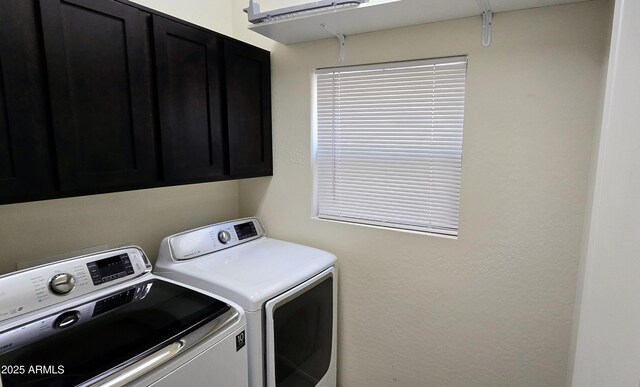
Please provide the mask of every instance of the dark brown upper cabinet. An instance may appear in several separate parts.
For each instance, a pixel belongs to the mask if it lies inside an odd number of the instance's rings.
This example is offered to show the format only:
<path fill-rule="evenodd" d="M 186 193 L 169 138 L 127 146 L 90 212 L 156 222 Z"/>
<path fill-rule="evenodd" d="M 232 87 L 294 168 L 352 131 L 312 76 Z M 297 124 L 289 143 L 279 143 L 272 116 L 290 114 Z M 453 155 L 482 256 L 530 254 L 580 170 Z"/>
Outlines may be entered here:
<path fill-rule="evenodd" d="M 153 15 L 153 23 L 161 140 L 164 176 L 168 182 L 219 178 L 225 175 L 226 165 L 225 139 L 223 129 L 221 89 L 221 39 L 216 34 Z"/>
<path fill-rule="evenodd" d="M 48 134 L 47 96 L 44 90 L 45 79 L 39 42 L 39 37 L 33 2 L 21 0 L 1 0 L 0 5 L 0 203 L 22 200 L 32 200 L 51 196 L 54 190 L 54 170 L 51 164 L 50 141 Z"/>
<path fill-rule="evenodd" d="M 152 117 L 149 52 L 144 14 L 131 6 L 108 0 L 40 0 L 40 8 L 54 138 L 60 187 L 61 191 L 97 192 L 146 186 L 156 182 L 157 176 Z"/>
<path fill-rule="evenodd" d="M 270 83 L 270 53 L 263 50 L 125 0 L 0 0 L 0 204 L 182 184 L 272 175 Z"/>
<path fill-rule="evenodd" d="M 227 110 L 230 175 L 237 178 L 272 175 L 272 159 L 270 77 L 270 56 L 269 52 L 237 41 L 225 40 L 225 50 L 226 98 Z"/>

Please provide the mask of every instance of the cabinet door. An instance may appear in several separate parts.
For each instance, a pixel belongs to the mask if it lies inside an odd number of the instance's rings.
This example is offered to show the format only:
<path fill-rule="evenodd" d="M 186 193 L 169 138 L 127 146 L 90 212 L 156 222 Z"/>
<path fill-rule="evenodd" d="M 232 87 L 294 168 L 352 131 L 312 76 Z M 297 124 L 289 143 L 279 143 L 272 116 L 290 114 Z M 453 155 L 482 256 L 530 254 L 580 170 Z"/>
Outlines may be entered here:
<path fill-rule="evenodd" d="M 0 5 L 0 203 L 40 199 L 51 195 L 54 188 L 54 168 L 49 150 L 48 124 L 44 77 L 41 60 L 41 50 L 37 33 L 34 3 L 30 1 L 18 0 L 1 0 Z"/>
<path fill-rule="evenodd" d="M 212 179 L 224 175 L 225 165 L 224 141 L 222 127 L 220 81 L 220 60 L 217 35 L 154 15 L 153 20 L 159 105 L 160 127 L 165 178 L 169 183 L 190 180 Z"/>
<path fill-rule="evenodd" d="M 48 75 L 55 144 L 61 191 L 97 192 L 143 186 L 156 180 L 156 166 L 153 136 L 150 78 L 147 36 L 144 14 L 130 6 L 109 0 L 40 0 L 43 34 Z"/>
<path fill-rule="evenodd" d="M 270 52 L 242 43 L 228 40 L 225 43 L 225 65 L 229 148 L 230 174 L 234 177 L 246 177 L 272 175 L 272 170 L 271 112 L 270 69 Z"/>

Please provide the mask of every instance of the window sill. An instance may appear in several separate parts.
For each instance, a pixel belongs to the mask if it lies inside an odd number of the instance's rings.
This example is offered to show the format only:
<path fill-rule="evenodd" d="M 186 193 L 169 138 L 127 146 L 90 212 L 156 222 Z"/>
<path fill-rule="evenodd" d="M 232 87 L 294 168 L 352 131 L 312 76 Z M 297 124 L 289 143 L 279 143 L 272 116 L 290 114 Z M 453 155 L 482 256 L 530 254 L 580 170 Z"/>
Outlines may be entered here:
<path fill-rule="evenodd" d="M 421 231 L 398 228 L 386 226 L 376 225 L 363 223 L 353 222 L 341 220 L 322 218 L 316 216 L 312 216 L 311 219 L 321 221 L 340 224 L 358 226 L 389 231 L 420 235 L 430 236 L 453 240 L 457 240 L 458 236 L 449 235 L 426 231 Z"/>

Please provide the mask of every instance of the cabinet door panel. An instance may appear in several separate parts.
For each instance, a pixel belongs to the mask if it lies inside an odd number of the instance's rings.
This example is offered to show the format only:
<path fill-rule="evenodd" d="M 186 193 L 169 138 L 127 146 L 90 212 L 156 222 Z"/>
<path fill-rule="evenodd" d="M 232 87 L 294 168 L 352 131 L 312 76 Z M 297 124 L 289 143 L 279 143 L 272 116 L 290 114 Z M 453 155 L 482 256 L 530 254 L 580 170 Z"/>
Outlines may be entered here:
<path fill-rule="evenodd" d="M 11 180 L 16 178 L 15 169 L 14 157 L 12 153 L 11 140 L 9 134 L 9 125 L 7 120 L 5 95 L 7 90 L 5 89 L 3 77 L 0 71 L 0 179 L 5 180 Z M 2 66 L 2 56 L 0 56 L 0 66 Z"/>
<path fill-rule="evenodd" d="M 233 177 L 244 177 L 270 175 L 272 171 L 271 114 L 270 93 L 270 61 L 269 52 L 240 43 L 231 41 L 225 41 L 225 63 L 229 148 L 230 172 Z"/>
<path fill-rule="evenodd" d="M 222 124 L 220 90 L 220 71 L 218 49 L 218 39 L 216 35 L 185 25 L 180 24 L 154 15 L 153 18 L 160 121 L 165 178 L 170 182 L 194 179 L 209 179 L 224 175 L 225 165 L 224 139 L 222 135 Z"/>
<path fill-rule="evenodd" d="M 3 0 L 0 4 L 0 203 L 22 201 L 46 198 L 53 194 L 54 186 L 54 166 L 51 159 L 45 88 L 41 51 L 36 25 L 36 10 L 33 2 L 21 0 Z"/>
<path fill-rule="evenodd" d="M 152 112 L 149 79 L 148 51 L 144 15 L 135 8 L 109 0 L 41 0 L 42 23 L 51 97 L 52 113 L 61 189 L 98 191 L 106 189 L 133 187 L 153 182 L 156 178 L 155 153 L 153 142 Z"/>

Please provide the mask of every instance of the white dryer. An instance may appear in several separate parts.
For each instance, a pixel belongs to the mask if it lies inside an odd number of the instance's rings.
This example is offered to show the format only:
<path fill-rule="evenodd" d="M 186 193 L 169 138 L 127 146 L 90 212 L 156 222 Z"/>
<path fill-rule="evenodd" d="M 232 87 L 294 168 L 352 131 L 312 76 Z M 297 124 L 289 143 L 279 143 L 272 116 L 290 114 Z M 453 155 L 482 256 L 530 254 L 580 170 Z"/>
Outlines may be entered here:
<path fill-rule="evenodd" d="M 247 218 L 207 226 L 167 237 L 162 242 L 157 263 L 154 270 L 155 274 L 180 281 L 227 298 L 245 309 L 247 320 L 247 345 L 249 352 L 249 383 L 250 387 L 321 386 L 336 386 L 337 283 L 336 257 L 332 254 L 318 249 L 266 237 L 263 227 L 257 218 Z"/>

